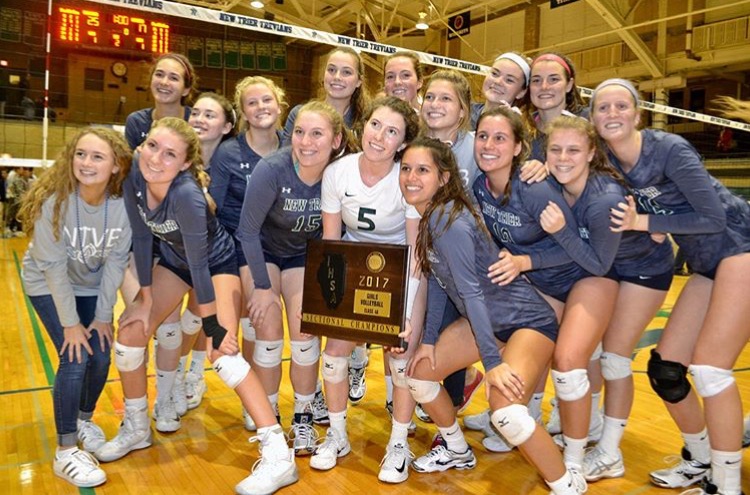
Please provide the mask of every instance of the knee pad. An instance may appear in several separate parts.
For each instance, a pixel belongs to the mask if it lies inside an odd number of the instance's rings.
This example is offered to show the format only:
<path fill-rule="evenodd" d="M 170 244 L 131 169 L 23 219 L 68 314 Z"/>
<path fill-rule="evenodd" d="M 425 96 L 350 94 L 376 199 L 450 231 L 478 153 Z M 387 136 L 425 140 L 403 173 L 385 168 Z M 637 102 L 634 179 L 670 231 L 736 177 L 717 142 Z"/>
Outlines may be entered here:
<path fill-rule="evenodd" d="M 607 352 L 603 352 L 601 356 L 601 367 L 602 375 L 606 381 L 611 381 L 625 378 L 632 375 L 631 361 L 629 358 L 613 353 Z"/>
<path fill-rule="evenodd" d="M 439 382 L 422 380 L 411 378 L 407 379 L 409 389 L 414 399 L 421 404 L 426 404 L 436 400 L 441 388 Z"/>
<path fill-rule="evenodd" d="M 663 360 L 657 351 L 653 348 L 648 364 L 647 372 L 651 386 L 655 393 L 663 400 L 670 403 L 677 403 L 683 400 L 690 392 L 691 386 L 687 378 L 687 367 L 678 362 L 668 361 Z"/>
<path fill-rule="evenodd" d="M 250 342 L 256 342 L 256 336 L 255 329 L 252 325 L 248 317 L 243 317 L 245 318 L 240 318 L 240 324 L 242 331 L 242 336 L 243 340 Z"/>
<path fill-rule="evenodd" d="M 250 366 L 240 354 L 235 355 L 224 355 L 220 357 L 213 363 L 213 367 L 221 379 L 229 388 L 234 389 L 243 381 L 250 371 Z"/>
<path fill-rule="evenodd" d="M 320 339 L 316 337 L 312 339 L 304 341 L 291 341 L 291 360 L 296 364 L 302 366 L 310 366 L 318 363 L 320 356 Z"/>
<path fill-rule="evenodd" d="M 332 356 L 324 352 L 323 351 L 322 358 L 323 363 L 322 374 L 324 380 L 334 384 L 344 382 L 348 377 L 348 356 Z"/>
<path fill-rule="evenodd" d="M 408 388 L 408 380 L 406 376 L 406 371 L 408 360 L 406 359 L 397 359 L 391 356 L 389 360 L 389 367 L 391 372 L 391 376 L 393 385 L 404 389 Z"/>
<path fill-rule="evenodd" d="M 600 341 L 594 351 L 591 357 L 591 361 L 600 359 L 602 355 L 603 351 L 603 346 L 601 341 Z"/>
<path fill-rule="evenodd" d="M 555 391 L 558 398 L 565 401 L 575 401 L 584 397 L 589 390 L 590 385 L 587 371 L 584 369 L 575 369 L 567 372 L 561 372 L 554 370 L 551 371 Z"/>
<path fill-rule="evenodd" d="M 114 347 L 115 363 L 116 367 L 119 371 L 126 372 L 137 370 L 144 362 L 145 352 L 145 347 L 132 347 L 126 346 L 118 342 L 115 342 Z"/>
<path fill-rule="evenodd" d="M 256 343 L 253 353 L 253 360 L 257 366 L 267 368 L 273 368 L 278 366 L 282 363 L 283 344 L 283 340 L 276 340 L 272 341 L 258 340 Z"/>
<path fill-rule="evenodd" d="M 181 328 L 183 333 L 190 335 L 194 335 L 198 333 L 202 327 L 202 322 L 201 318 L 194 314 L 189 309 L 185 309 L 181 316 L 180 323 Z"/>
<path fill-rule="evenodd" d="M 691 364 L 689 367 L 689 372 L 693 379 L 696 391 L 702 398 L 708 398 L 717 395 L 734 383 L 733 370 L 723 369 L 708 365 L 701 365 Z"/>
<path fill-rule="evenodd" d="M 182 341 L 182 336 L 181 325 L 178 321 L 174 323 L 165 323 L 159 326 L 156 331 L 156 336 L 159 347 L 160 345 L 163 349 L 172 350 L 180 348 Z"/>
<path fill-rule="evenodd" d="M 531 416 L 527 407 L 519 404 L 513 404 L 494 411 L 491 416 L 492 423 L 503 436 L 510 445 L 514 446 L 518 446 L 524 443 L 531 437 L 535 430 L 537 424 Z"/>

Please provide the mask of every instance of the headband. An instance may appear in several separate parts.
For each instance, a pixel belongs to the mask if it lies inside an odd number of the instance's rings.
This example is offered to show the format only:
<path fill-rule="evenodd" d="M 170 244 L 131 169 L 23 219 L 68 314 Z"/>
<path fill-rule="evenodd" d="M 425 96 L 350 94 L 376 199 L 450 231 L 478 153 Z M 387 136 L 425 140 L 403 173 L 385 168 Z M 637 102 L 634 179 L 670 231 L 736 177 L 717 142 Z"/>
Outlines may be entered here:
<path fill-rule="evenodd" d="M 539 56 L 532 62 L 532 66 L 541 61 L 550 61 L 555 62 L 561 65 L 565 69 L 568 76 L 571 77 L 572 75 L 572 71 L 568 63 L 561 57 L 555 54 L 547 53 Z"/>
<path fill-rule="evenodd" d="M 525 80 L 525 86 L 528 86 L 530 79 L 530 75 L 531 69 L 527 61 L 524 57 L 512 52 L 507 52 L 502 54 L 495 59 L 495 62 L 504 59 L 510 60 L 520 67 L 524 74 Z"/>
<path fill-rule="evenodd" d="M 631 82 L 625 79 L 617 78 L 612 78 L 604 81 L 597 86 L 593 93 L 590 101 L 590 105 L 593 106 L 593 102 L 595 101 L 597 93 L 602 89 L 609 86 L 620 86 L 626 89 L 632 96 L 634 100 L 636 108 L 638 107 L 640 101 L 637 90 Z"/>

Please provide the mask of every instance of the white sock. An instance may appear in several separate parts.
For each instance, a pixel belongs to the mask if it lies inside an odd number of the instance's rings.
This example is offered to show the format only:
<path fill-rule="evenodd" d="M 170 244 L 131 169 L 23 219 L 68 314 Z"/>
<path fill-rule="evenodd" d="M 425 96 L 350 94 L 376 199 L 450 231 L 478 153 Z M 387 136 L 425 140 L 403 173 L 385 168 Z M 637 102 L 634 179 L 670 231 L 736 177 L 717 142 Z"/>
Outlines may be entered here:
<path fill-rule="evenodd" d="M 330 428 L 337 432 L 341 438 L 347 438 L 347 428 L 346 430 L 347 415 L 346 410 L 339 412 L 333 412 L 329 410 L 329 414 Z"/>
<path fill-rule="evenodd" d="M 627 419 L 623 419 L 613 418 L 605 415 L 604 420 L 603 433 L 598 445 L 600 449 L 604 451 L 610 458 L 614 458 L 618 457 L 618 452 L 620 443 L 624 434 L 625 428 L 627 424 Z"/>
<path fill-rule="evenodd" d="M 528 405 L 529 414 L 536 422 L 541 424 L 542 420 L 542 405 L 544 394 L 543 392 L 539 392 L 533 394 L 530 399 Z"/>
<path fill-rule="evenodd" d="M 156 401 L 163 403 L 169 399 L 176 376 L 177 372 L 175 371 L 166 371 L 156 369 L 156 378 L 157 396 Z"/>
<path fill-rule="evenodd" d="M 452 425 L 446 428 L 437 427 L 446 443 L 448 449 L 458 453 L 462 453 L 467 451 L 468 445 L 465 439 L 462 431 L 456 419 Z"/>
<path fill-rule="evenodd" d="M 400 444 L 406 446 L 408 445 L 407 436 L 408 438 L 408 431 L 409 423 L 401 423 L 393 419 L 392 422 L 392 428 L 391 435 L 389 441 L 389 446 Z"/>
<path fill-rule="evenodd" d="M 206 353 L 205 351 L 199 351 L 193 350 L 191 363 L 189 371 L 202 377 L 204 376 Z"/>
<path fill-rule="evenodd" d="M 180 374 L 184 373 L 187 360 L 188 356 L 184 355 L 185 356 L 181 356 L 178 365 L 177 370 L 176 370 L 178 374 Z"/>
<path fill-rule="evenodd" d="M 279 425 L 273 425 L 266 427 L 258 428 L 257 434 L 263 440 L 261 444 L 261 455 L 265 453 L 269 455 L 273 452 L 278 452 L 283 456 L 288 454 L 288 445 L 283 431 Z"/>
<path fill-rule="evenodd" d="M 267 396 L 272 408 L 275 412 L 277 408 L 279 396 L 279 392 L 272 394 L 270 394 Z"/>
<path fill-rule="evenodd" d="M 61 459 L 70 455 L 77 451 L 79 449 L 75 446 L 65 447 L 58 446 L 56 449 L 55 458 L 57 459 Z"/>
<path fill-rule="evenodd" d="M 591 396 L 591 416 L 598 415 L 599 413 L 600 402 L 601 392 L 596 392 L 598 393 L 592 393 Z"/>
<path fill-rule="evenodd" d="M 316 383 L 316 387 L 315 392 L 317 394 L 321 392 L 322 392 L 322 386 L 323 388 L 322 382 L 319 378 Z"/>
<path fill-rule="evenodd" d="M 294 394 L 294 413 L 301 413 L 305 412 L 305 408 L 310 404 L 310 411 L 312 411 L 312 401 L 314 400 L 315 394 L 304 395 L 295 393 Z"/>
<path fill-rule="evenodd" d="M 570 472 L 566 470 L 563 476 L 557 480 L 553 481 L 545 481 L 555 494 L 560 493 L 564 493 L 569 490 L 569 486 L 570 486 L 572 482 L 572 478 Z"/>
<path fill-rule="evenodd" d="M 685 444 L 692 457 L 692 459 L 704 464 L 709 464 L 711 461 L 711 455 L 707 429 L 705 428 L 700 432 L 696 434 L 681 433 Z"/>
<path fill-rule="evenodd" d="M 148 405 L 147 397 L 145 394 L 143 397 L 130 399 L 128 398 L 124 398 L 124 403 L 126 410 L 130 409 L 137 410 L 145 410 Z"/>
<path fill-rule="evenodd" d="M 718 488 L 718 492 L 723 495 L 741 495 L 741 479 L 742 451 L 731 452 L 711 450 L 711 481 Z"/>
<path fill-rule="evenodd" d="M 392 376 L 388 375 L 385 376 L 386 394 L 386 402 L 392 402 L 393 400 L 393 383 Z"/>
<path fill-rule="evenodd" d="M 580 469 L 583 463 L 585 452 L 585 448 L 589 439 L 585 437 L 581 439 L 575 439 L 562 435 L 565 443 L 564 454 L 564 462 L 566 466 L 574 466 Z"/>

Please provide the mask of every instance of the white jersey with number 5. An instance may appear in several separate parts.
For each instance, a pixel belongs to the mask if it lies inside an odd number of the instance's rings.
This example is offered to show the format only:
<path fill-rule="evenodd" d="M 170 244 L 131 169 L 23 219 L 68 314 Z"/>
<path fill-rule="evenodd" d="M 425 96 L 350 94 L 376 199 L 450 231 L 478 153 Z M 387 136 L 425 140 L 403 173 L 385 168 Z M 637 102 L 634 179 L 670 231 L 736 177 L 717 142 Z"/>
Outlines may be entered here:
<path fill-rule="evenodd" d="M 359 168 L 359 160 L 362 152 L 343 157 L 327 167 L 323 177 L 321 197 L 321 210 L 326 213 L 340 213 L 346 228 L 343 240 L 400 244 L 406 244 L 405 222 L 406 218 L 420 218 L 419 213 L 405 201 L 399 187 L 399 175 L 400 163 L 395 163 L 388 175 L 371 187 L 366 186 L 362 181 Z"/>

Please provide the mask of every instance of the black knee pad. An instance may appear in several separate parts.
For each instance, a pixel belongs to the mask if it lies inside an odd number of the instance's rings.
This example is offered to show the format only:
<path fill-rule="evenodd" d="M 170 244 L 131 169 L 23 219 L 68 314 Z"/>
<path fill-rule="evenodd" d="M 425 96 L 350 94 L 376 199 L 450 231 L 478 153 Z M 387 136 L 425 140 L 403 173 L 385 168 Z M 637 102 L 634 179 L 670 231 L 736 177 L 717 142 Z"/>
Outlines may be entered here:
<path fill-rule="evenodd" d="M 652 348 L 647 372 L 651 386 L 657 395 L 665 401 L 671 403 L 677 403 L 683 400 L 689 393 L 691 389 L 691 385 L 687 379 L 687 374 L 688 368 L 679 362 L 667 361 L 663 360 L 658 352 Z"/>

